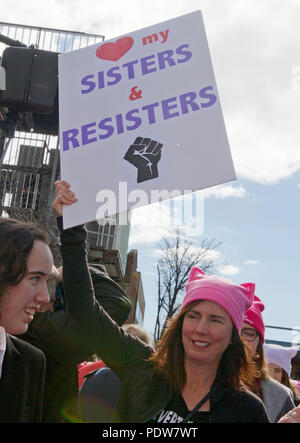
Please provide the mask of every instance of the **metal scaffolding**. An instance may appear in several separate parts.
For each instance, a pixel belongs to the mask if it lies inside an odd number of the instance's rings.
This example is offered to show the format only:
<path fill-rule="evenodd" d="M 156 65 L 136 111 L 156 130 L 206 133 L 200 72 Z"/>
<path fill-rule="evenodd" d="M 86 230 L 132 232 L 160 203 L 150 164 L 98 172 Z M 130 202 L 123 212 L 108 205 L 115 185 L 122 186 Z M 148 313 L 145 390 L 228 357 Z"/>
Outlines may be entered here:
<path fill-rule="evenodd" d="M 47 229 L 54 240 L 57 236 L 56 225 L 51 208 L 53 196 L 53 182 L 58 179 L 60 171 L 59 152 L 59 138 L 51 135 L 16 131 L 13 138 L 6 138 L 0 133 L 1 148 L 0 159 L 0 193 L 1 215 L 27 221 L 36 221 Z M 0 22 L 0 34 L 29 46 L 41 49 L 60 53 L 64 53 L 104 41 L 104 35 L 88 34 L 62 30 Z M 5 43 L 0 43 L 0 56 L 6 47 Z"/>

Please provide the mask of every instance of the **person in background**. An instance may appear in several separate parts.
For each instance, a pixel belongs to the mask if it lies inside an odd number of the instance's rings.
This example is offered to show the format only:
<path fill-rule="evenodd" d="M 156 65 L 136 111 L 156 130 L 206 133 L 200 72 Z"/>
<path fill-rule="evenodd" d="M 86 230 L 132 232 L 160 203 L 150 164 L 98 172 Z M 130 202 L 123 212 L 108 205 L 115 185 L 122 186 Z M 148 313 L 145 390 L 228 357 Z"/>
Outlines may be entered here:
<path fill-rule="evenodd" d="M 268 364 L 268 369 L 270 376 L 279 382 L 288 387 L 292 391 L 295 405 L 299 405 L 299 394 L 297 391 L 296 387 L 290 379 L 292 366 L 291 363 L 292 358 L 296 355 L 298 348 L 294 347 L 284 347 L 279 345 L 273 344 L 264 344 L 264 352 L 266 360 Z"/>
<path fill-rule="evenodd" d="M 16 337 L 25 333 L 42 304 L 48 303 L 49 297 L 46 283 L 51 271 L 53 259 L 49 246 L 49 240 L 47 234 L 38 226 L 32 223 L 24 223 L 8 218 L 0 218 L 0 357 L 0 423 L 41 422 L 45 374 L 45 356 L 41 351 Z"/>
<path fill-rule="evenodd" d="M 47 285 L 49 297 L 49 301 L 48 303 L 44 303 L 40 305 L 38 312 L 45 312 L 47 311 L 54 312 L 55 308 L 55 303 L 57 299 L 56 295 L 57 293 L 57 286 L 59 283 L 59 272 L 57 268 L 53 265 L 49 276 L 46 283 Z"/>
<path fill-rule="evenodd" d="M 248 349 L 256 368 L 256 376 L 254 382 L 251 387 L 251 390 L 262 399 L 269 417 L 271 423 L 277 422 L 282 416 L 295 407 L 292 391 L 269 376 L 263 348 L 265 331 L 265 327 L 262 315 L 265 307 L 262 301 L 255 295 L 252 306 L 246 311 L 243 324 L 241 331 L 241 336 Z"/>
<path fill-rule="evenodd" d="M 118 376 L 100 360 L 100 361 L 83 366 L 79 370 L 79 376 L 80 380 L 79 385 L 80 389 L 79 394 L 79 413 L 82 421 L 88 423 L 107 423 L 111 422 L 113 414 L 120 391 L 121 386 L 121 382 Z M 145 343 L 152 347 L 153 345 L 151 337 L 141 325 L 137 324 L 125 324 L 121 328 L 133 336 L 137 337 Z M 94 365 L 98 366 L 93 370 Z"/>

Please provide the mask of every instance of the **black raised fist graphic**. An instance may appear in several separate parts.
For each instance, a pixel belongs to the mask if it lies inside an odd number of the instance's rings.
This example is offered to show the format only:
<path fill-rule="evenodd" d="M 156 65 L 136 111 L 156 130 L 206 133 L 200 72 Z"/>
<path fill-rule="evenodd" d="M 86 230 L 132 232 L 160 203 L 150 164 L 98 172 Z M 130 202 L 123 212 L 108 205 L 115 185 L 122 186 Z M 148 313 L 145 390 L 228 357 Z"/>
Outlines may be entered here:
<path fill-rule="evenodd" d="M 129 148 L 124 157 L 125 160 L 132 164 L 138 169 L 137 180 L 138 183 L 158 177 L 158 169 L 157 165 L 161 158 L 161 150 L 163 145 L 156 141 L 149 138 L 137 137 L 134 142 Z"/>

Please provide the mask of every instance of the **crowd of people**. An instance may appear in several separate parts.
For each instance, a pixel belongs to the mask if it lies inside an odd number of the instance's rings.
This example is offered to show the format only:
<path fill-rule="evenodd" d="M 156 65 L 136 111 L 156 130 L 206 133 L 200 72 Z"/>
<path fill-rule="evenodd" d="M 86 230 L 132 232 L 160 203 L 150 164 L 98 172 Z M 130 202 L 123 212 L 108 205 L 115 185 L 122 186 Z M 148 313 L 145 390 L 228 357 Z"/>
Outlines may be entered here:
<path fill-rule="evenodd" d="M 215 275 L 207 275 L 198 267 L 192 267 L 186 286 L 186 292 L 178 314 L 171 319 L 160 340 L 154 344 L 149 335 L 138 325 L 125 325 L 131 304 L 124 291 L 100 268 L 87 262 L 87 231 L 83 225 L 64 230 L 62 223 L 63 207 L 74 203 L 77 199 L 67 182 L 57 180 L 54 207 L 60 234 L 62 266 L 59 270 L 54 266 L 48 236 L 39 226 L 7 218 L 0 218 L 0 423 L 28 422 L 171 423 L 287 423 L 300 422 L 299 392 L 297 383 L 291 379 L 291 362 L 298 349 L 265 344 L 265 327 L 262 314 L 265 308 L 263 301 L 256 296 L 254 283 L 237 283 Z"/>

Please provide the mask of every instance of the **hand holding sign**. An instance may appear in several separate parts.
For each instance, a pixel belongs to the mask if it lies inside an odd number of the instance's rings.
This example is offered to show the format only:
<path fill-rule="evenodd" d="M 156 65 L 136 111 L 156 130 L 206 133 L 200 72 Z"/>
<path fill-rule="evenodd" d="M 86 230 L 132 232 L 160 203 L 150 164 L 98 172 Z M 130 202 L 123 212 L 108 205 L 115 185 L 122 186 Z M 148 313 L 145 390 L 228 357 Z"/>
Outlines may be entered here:
<path fill-rule="evenodd" d="M 71 205 L 77 201 L 75 194 L 71 191 L 70 186 L 67 182 L 63 180 L 59 180 L 54 183 L 56 192 L 56 197 L 52 205 L 58 216 L 62 216 L 63 214 L 63 206 L 66 205 Z"/>
<path fill-rule="evenodd" d="M 125 160 L 137 167 L 138 171 L 137 181 L 138 183 L 158 177 L 158 169 L 157 165 L 161 158 L 161 152 L 162 144 L 154 140 L 147 138 L 137 137 L 134 142 L 129 148 L 124 157 Z"/>

